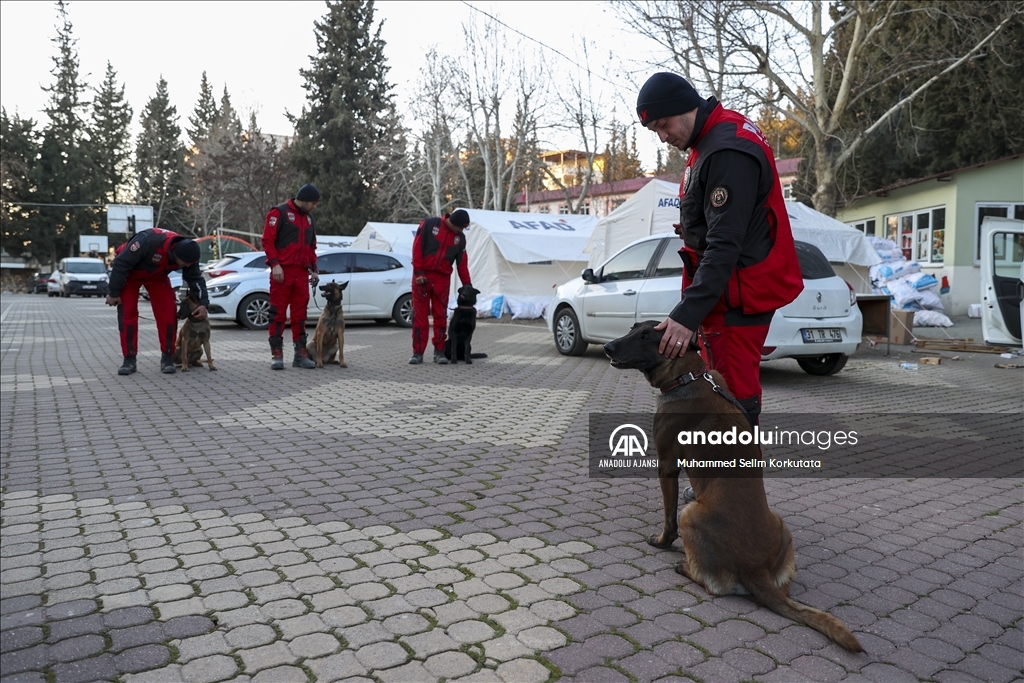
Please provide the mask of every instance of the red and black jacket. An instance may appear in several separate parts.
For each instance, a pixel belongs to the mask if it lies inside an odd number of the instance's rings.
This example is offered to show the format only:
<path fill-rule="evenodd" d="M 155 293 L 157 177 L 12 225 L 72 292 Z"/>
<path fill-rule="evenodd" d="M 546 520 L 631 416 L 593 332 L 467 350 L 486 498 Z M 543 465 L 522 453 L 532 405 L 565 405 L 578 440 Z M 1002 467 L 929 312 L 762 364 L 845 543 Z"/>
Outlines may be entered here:
<path fill-rule="evenodd" d="M 312 215 L 299 210 L 291 198 L 285 203 L 271 209 L 266 216 L 262 245 L 267 257 L 266 264 L 271 267 L 276 265 L 301 267 L 317 273 L 316 244 L 315 228 Z"/>
<path fill-rule="evenodd" d="M 205 280 L 202 275 L 198 262 L 182 269 L 171 255 L 171 250 L 176 243 L 187 238 L 170 231 L 159 228 L 153 228 L 141 231 L 126 243 L 118 247 L 111 269 L 108 292 L 111 297 L 119 297 L 128 278 L 132 276 L 148 279 L 161 275 L 166 275 L 172 271 L 181 269 L 183 280 L 193 292 L 198 294 L 201 304 L 205 306 L 209 304 Z"/>
<path fill-rule="evenodd" d="M 466 240 L 464 234 L 456 234 L 444 224 L 450 213 L 440 218 L 436 217 L 429 218 L 421 222 L 414 238 L 412 258 L 414 277 L 430 272 L 435 272 L 450 276 L 453 271 L 453 266 L 457 267 L 460 280 L 464 285 L 470 284 L 470 279 L 466 249 Z"/>
<path fill-rule="evenodd" d="M 739 113 L 725 109 L 712 96 L 698 112 L 689 157 L 680 188 L 680 213 L 684 244 L 680 252 L 684 263 L 682 300 L 669 316 L 690 329 L 696 329 L 715 308 L 725 312 L 727 324 L 767 325 L 776 309 L 793 301 L 804 287 L 773 153 L 757 126 Z"/>

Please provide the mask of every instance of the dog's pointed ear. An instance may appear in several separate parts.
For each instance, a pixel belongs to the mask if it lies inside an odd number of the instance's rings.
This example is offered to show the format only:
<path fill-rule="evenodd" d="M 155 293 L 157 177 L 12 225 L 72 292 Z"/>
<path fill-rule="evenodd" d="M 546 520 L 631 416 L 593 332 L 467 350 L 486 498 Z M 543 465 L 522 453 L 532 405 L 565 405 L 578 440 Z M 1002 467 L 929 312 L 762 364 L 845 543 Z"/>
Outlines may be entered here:
<path fill-rule="evenodd" d="M 347 288 L 349 281 L 347 281 L 343 283 L 338 283 L 339 289 L 343 291 L 343 290 Z"/>

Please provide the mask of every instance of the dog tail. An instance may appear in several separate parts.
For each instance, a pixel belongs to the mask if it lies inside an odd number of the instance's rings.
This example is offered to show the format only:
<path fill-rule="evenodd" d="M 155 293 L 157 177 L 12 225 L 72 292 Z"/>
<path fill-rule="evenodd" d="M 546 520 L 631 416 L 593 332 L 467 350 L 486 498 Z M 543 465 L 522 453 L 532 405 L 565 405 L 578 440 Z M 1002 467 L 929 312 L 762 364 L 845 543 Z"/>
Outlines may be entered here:
<path fill-rule="evenodd" d="M 749 590 L 756 601 L 775 612 L 792 620 L 806 625 L 820 632 L 850 652 L 864 652 L 863 648 L 855 637 L 840 620 L 825 612 L 795 601 L 787 596 L 775 585 L 766 572 L 753 578 L 748 582 L 744 582 L 744 586 Z"/>

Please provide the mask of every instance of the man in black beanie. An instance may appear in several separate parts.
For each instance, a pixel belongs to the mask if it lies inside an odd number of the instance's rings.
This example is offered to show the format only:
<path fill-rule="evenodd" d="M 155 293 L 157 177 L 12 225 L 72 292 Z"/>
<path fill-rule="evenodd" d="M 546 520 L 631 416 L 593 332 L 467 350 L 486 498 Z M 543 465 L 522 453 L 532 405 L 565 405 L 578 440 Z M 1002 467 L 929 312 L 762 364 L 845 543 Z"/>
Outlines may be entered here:
<path fill-rule="evenodd" d="M 171 270 L 182 269 L 183 280 L 202 302 L 192 315 L 198 320 L 206 320 L 208 300 L 205 281 L 199 269 L 200 247 L 196 242 L 170 231 L 154 228 L 141 231 L 118 249 L 112 265 L 106 304 L 117 307 L 118 323 L 124 360 L 118 371 L 118 375 L 129 375 L 137 371 L 138 322 L 139 318 L 138 303 L 139 291 L 142 286 L 146 287 L 156 322 L 161 348 L 161 373 L 172 374 L 176 371 L 173 361 L 177 332 L 177 303 L 168 275 Z"/>
<path fill-rule="evenodd" d="M 434 326 L 433 344 L 434 348 L 433 362 L 440 364 L 448 364 L 448 360 L 444 354 L 450 285 L 453 266 L 457 267 L 460 280 L 463 285 L 470 285 L 464 231 L 471 221 L 468 214 L 463 208 L 441 217 L 432 217 L 421 222 L 415 234 L 412 252 L 413 278 L 413 353 L 409 364 L 421 364 L 429 336 L 428 312 L 432 315 Z"/>
<path fill-rule="evenodd" d="M 287 202 L 271 209 L 266 216 L 262 245 L 267 257 L 267 265 L 271 267 L 269 322 L 269 342 L 272 353 L 271 369 L 284 370 L 283 351 L 283 333 L 289 307 L 291 311 L 291 329 L 294 348 L 293 367 L 312 369 L 317 366 L 307 353 L 305 325 L 311 286 L 315 286 L 319 280 L 317 264 L 315 226 L 311 215 L 321 198 L 320 192 L 313 184 L 306 184 Z"/>
<path fill-rule="evenodd" d="M 681 301 L 656 329 L 665 330 L 659 351 L 671 359 L 685 352 L 699 327 L 702 331 L 699 342 L 706 365 L 722 374 L 731 392 L 744 407 L 753 426 L 761 413 L 760 355 L 775 310 L 795 300 L 803 286 L 792 233 L 772 150 L 755 124 L 738 112 L 725 109 L 714 97 L 702 99 L 690 83 L 676 74 L 664 72 L 652 75 L 640 90 L 636 109 L 641 123 L 659 136 L 661 141 L 689 154 L 680 187 L 680 223 L 673 225 L 685 244 L 680 253 L 683 263 Z M 672 539 L 651 539 L 652 544 L 667 548 Z M 692 489 L 686 490 L 683 498 L 692 500 Z"/>

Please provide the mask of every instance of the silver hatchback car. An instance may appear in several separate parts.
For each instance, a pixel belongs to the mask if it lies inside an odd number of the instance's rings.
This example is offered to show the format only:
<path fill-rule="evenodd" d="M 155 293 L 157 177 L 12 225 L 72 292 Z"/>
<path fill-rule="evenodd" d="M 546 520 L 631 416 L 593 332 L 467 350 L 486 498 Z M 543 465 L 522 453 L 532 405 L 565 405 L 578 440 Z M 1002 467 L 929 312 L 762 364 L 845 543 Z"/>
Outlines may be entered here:
<path fill-rule="evenodd" d="M 628 245 L 596 269 L 586 269 L 582 275 L 557 288 L 545 315 L 557 349 L 564 355 L 582 355 L 590 343 L 604 343 L 625 335 L 635 322 L 665 319 L 680 299 L 682 263 L 678 253 L 683 241 L 674 235 L 661 234 L 645 237 Z M 835 273 L 818 247 L 797 240 L 796 245 L 805 289 L 796 300 L 775 312 L 762 352 L 762 360 L 793 357 L 808 374 L 831 375 L 842 369 L 861 341 L 863 320 L 853 288 Z"/>

